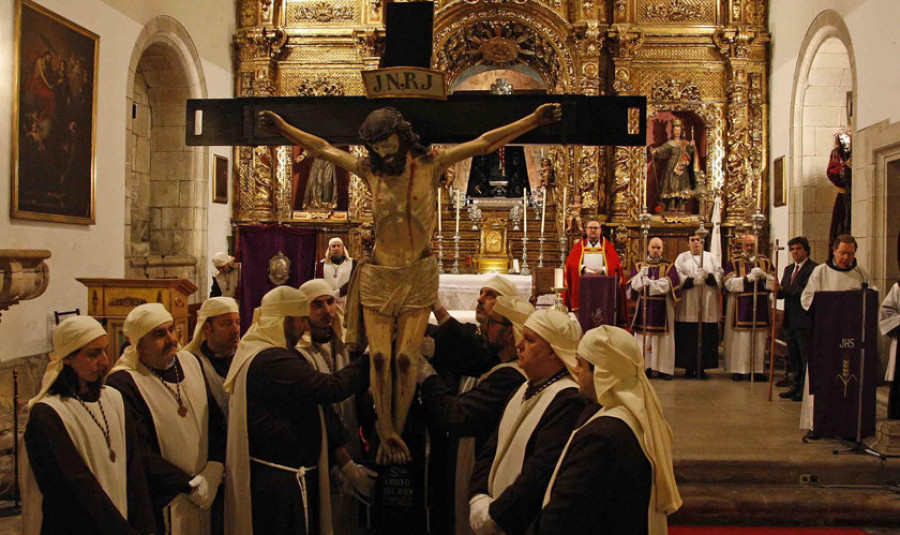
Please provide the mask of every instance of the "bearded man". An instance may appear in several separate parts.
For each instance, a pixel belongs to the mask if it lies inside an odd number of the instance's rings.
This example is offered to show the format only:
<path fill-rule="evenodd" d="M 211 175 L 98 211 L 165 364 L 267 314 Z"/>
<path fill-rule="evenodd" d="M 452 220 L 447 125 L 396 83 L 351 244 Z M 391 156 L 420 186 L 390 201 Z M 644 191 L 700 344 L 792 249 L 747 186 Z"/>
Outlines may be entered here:
<path fill-rule="evenodd" d="M 333 294 L 338 305 L 345 306 L 351 275 L 355 271 L 357 264 L 356 260 L 348 256 L 343 241 L 338 237 L 332 237 L 328 243 L 328 250 L 326 256 L 316 264 L 315 273 L 315 278 L 325 280 L 333 290 Z"/>
<path fill-rule="evenodd" d="M 228 400 L 223 384 L 240 339 L 240 320 L 238 304 L 232 297 L 215 297 L 207 300 L 200 307 L 193 337 L 190 342 L 184 349 L 197 357 L 203 366 L 205 378 L 211 392 L 222 412 L 227 418 Z"/>
<path fill-rule="evenodd" d="M 242 339 L 225 383 L 225 390 L 232 394 L 229 420 L 226 485 L 226 535 L 307 535 L 332 533 L 329 467 L 335 465 L 360 494 L 365 495 L 371 488 L 370 476 L 350 458 L 343 446 L 347 441 L 347 435 L 331 406 L 366 388 L 368 381 L 368 358 L 360 358 L 336 373 L 319 371 L 326 367 L 312 351 L 308 335 L 310 304 L 301 290 L 285 286 L 279 286 L 265 294 L 255 314 L 255 321 Z"/>
<path fill-rule="evenodd" d="M 91 534 L 110 533 L 134 535 L 155 533 L 156 529 L 144 467 L 143 456 L 131 414 L 127 411 L 119 391 L 101 385 L 110 364 L 106 351 L 108 339 L 105 329 L 91 316 L 75 316 L 60 323 L 52 332 L 53 348 L 40 391 L 27 405 L 30 412 L 24 435 L 25 452 L 20 456 L 23 530 L 26 535 L 49 534 Z"/>
<path fill-rule="evenodd" d="M 486 133 L 474 140 L 455 145 L 439 153 L 422 146 L 411 125 L 394 108 L 381 108 L 370 113 L 360 128 L 360 136 L 368 151 L 368 157 L 361 158 L 335 147 L 323 139 L 296 128 L 271 111 L 260 112 L 261 126 L 270 128 L 306 150 L 314 157 L 328 161 L 362 178 L 372 193 L 375 224 L 374 262 L 360 266 L 351 287 L 348 303 L 348 341 L 354 351 L 365 346 L 360 323 L 360 306 L 372 355 L 371 386 L 378 415 L 377 427 L 381 441 L 376 459 L 380 464 L 409 462 L 410 453 L 401 436 L 415 390 L 420 346 L 431 310 L 437 296 L 438 278 L 436 259 L 429 250 L 436 217 L 436 191 L 444 171 L 455 163 L 480 154 L 488 154 L 537 127 L 558 121 L 561 117 L 561 105 L 546 103 L 524 118 Z"/>

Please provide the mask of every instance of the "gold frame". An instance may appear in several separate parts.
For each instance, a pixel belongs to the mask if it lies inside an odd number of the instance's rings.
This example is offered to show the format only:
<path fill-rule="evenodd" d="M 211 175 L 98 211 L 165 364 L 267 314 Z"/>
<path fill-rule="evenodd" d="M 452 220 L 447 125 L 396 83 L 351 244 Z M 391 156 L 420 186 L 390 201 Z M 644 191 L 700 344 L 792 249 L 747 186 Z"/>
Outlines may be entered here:
<path fill-rule="evenodd" d="M 13 100 L 11 173 L 12 177 L 11 206 L 10 218 L 88 225 L 96 223 L 96 127 L 99 56 L 99 36 L 63 17 L 29 0 L 17 0 L 16 5 L 14 68 Z M 20 103 L 23 61 L 21 55 L 23 51 L 22 37 L 23 12 L 27 8 L 38 15 L 48 18 L 51 24 L 58 24 L 61 30 L 70 30 L 91 41 L 92 51 L 92 78 L 90 82 L 91 99 L 90 122 L 90 181 L 89 192 L 76 192 L 89 195 L 88 216 L 67 215 L 58 213 L 51 213 L 25 209 L 20 206 L 20 184 L 32 177 L 20 177 L 20 138 L 19 125 Z M 50 49 L 53 45 L 45 38 L 44 41 Z"/>
<path fill-rule="evenodd" d="M 212 183 L 212 203 L 228 204 L 228 172 L 229 158 L 214 153 Z M 223 189 L 225 195 L 219 195 L 219 183 L 220 179 L 225 181 Z M 225 176 L 220 176 L 221 172 Z"/>

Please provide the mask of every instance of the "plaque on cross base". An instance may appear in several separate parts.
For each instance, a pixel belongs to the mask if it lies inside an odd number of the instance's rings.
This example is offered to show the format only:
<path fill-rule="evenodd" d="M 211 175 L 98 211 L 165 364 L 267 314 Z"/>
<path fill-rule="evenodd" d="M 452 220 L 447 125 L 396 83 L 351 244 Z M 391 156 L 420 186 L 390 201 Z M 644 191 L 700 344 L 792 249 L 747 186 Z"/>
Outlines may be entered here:
<path fill-rule="evenodd" d="M 410 451 L 412 462 L 404 464 L 389 464 L 376 466 L 378 475 L 373 493 L 373 523 L 376 533 L 386 534 L 401 533 L 426 533 L 425 477 L 426 469 L 425 427 L 422 407 L 415 401 L 411 407 L 402 437 Z"/>

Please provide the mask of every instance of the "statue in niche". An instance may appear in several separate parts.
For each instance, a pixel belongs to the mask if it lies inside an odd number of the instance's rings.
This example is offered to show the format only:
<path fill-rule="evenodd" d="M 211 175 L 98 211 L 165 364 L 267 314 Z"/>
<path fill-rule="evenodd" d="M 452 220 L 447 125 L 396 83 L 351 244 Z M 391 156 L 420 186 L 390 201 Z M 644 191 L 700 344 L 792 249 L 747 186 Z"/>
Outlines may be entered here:
<path fill-rule="evenodd" d="M 831 153 L 826 173 L 828 178 L 836 188 L 837 192 L 830 226 L 829 243 L 833 243 L 838 234 L 851 234 L 851 200 L 852 178 L 852 137 L 849 130 L 841 130 L 835 134 L 835 147 Z"/>
<path fill-rule="evenodd" d="M 528 176 L 524 147 L 520 146 L 505 146 L 489 154 L 473 156 L 467 190 L 467 197 L 497 197 L 520 198 L 523 194 L 531 192 Z"/>
<path fill-rule="evenodd" d="M 292 171 L 293 189 L 295 197 L 292 205 L 294 210 L 315 211 L 348 211 L 349 193 L 349 175 L 346 171 L 323 159 L 311 157 L 301 147 L 295 146 L 293 150 L 293 167 Z M 348 147 L 341 147 L 344 151 Z"/>
<path fill-rule="evenodd" d="M 313 160 L 304 194 L 302 206 L 303 209 L 334 209 L 337 205 L 337 183 L 335 166 L 331 163 L 317 158 Z"/>
<path fill-rule="evenodd" d="M 648 209 L 653 212 L 665 212 L 696 213 L 699 208 L 695 200 L 701 166 L 705 157 L 705 128 L 701 120 L 690 112 L 677 115 L 670 112 L 661 112 L 654 117 L 648 132 L 648 139 L 650 162 L 648 166 L 646 201 Z"/>

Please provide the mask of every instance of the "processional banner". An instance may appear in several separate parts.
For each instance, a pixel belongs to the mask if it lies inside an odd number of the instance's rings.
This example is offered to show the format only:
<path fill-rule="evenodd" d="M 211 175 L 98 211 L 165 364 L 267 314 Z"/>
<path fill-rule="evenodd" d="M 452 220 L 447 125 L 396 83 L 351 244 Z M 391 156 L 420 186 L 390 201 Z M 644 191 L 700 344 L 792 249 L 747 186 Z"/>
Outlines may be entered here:
<path fill-rule="evenodd" d="M 827 437 L 835 436 L 855 440 L 857 436 L 857 425 L 861 427 L 861 437 L 872 436 L 875 430 L 875 405 L 879 363 L 877 322 L 879 302 L 878 292 L 871 289 L 861 290 L 816 292 L 811 310 L 813 328 L 810 339 L 808 361 L 810 394 L 814 396 L 813 430 L 815 435 Z M 862 413 L 859 412 L 860 388 L 862 400 Z"/>
<path fill-rule="evenodd" d="M 601 325 L 616 325 L 617 278 L 613 276 L 585 275 L 580 278 L 579 287 L 579 300 L 578 319 L 583 332 Z"/>

